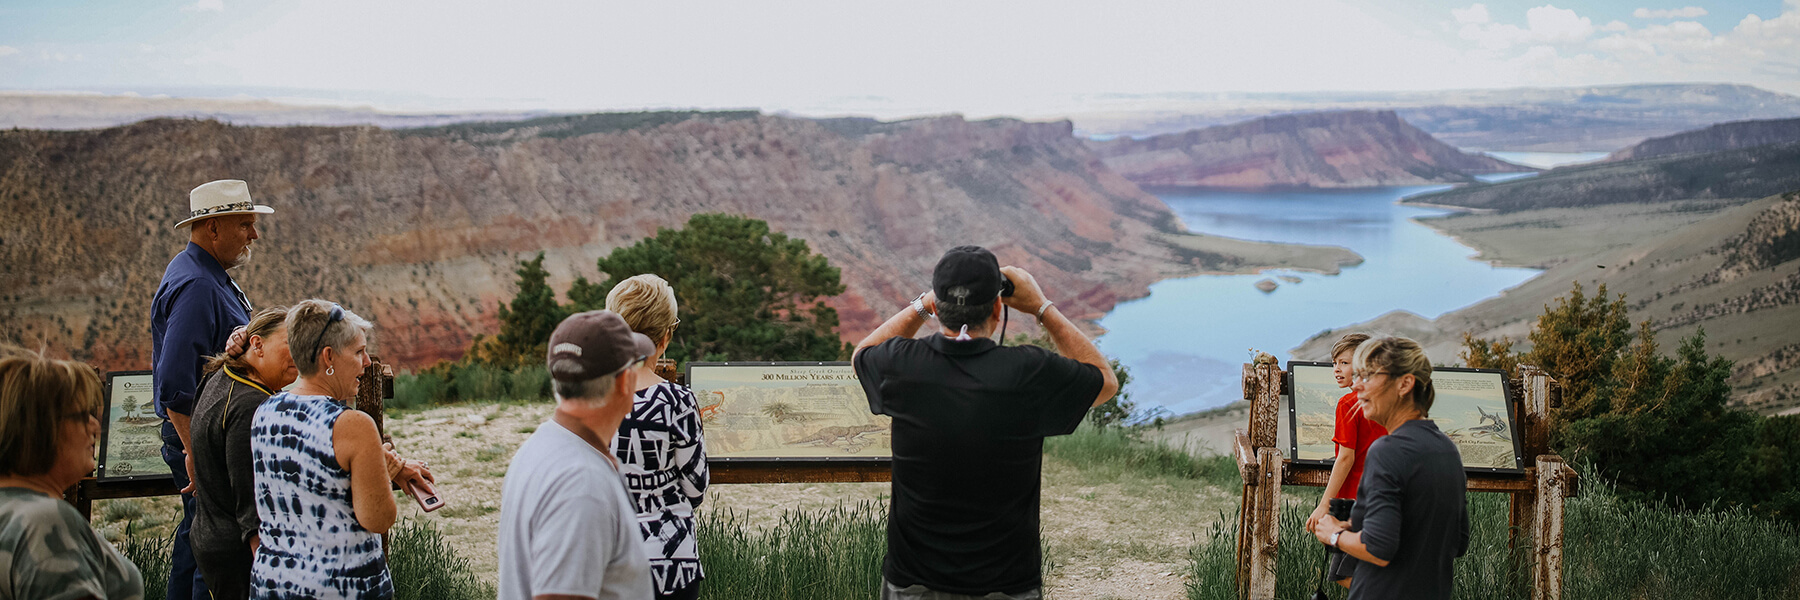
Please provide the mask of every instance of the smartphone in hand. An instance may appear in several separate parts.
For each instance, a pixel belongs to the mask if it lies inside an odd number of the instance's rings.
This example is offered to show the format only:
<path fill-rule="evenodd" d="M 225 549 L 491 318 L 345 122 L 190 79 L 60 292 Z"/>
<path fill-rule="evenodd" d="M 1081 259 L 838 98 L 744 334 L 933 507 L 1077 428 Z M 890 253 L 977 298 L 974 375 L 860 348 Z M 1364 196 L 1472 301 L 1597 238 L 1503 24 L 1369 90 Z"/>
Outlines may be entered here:
<path fill-rule="evenodd" d="M 430 482 L 420 479 L 408 480 L 406 485 L 408 493 L 414 497 L 423 511 L 430 512 L 443 507 L 445 503 Z"/>

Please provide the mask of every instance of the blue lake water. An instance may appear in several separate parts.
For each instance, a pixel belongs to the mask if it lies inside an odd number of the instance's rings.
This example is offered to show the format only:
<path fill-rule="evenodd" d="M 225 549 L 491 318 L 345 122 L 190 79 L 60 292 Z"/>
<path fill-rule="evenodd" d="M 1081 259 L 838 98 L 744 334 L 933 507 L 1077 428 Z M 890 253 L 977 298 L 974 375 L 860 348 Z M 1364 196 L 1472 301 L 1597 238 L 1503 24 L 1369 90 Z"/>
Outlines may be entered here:
<path fill-rule="evenodd" d="M 1109 331 L 1098 340 L 1102 351 L 1130 367 L 1132 400 L 1141 408 L 1162 407 L 1179 414 L 1225 405 L 1240 398 L 1241 365 L 1249 360 L 1252 347 L 1287 359 L 1319 360 L 1323 357 L 1289 357 L 1286 352 L 1321 331 L 1367 320 L 1398 309 L 1430 318 L 1479 302 L 1536 275 L 1537 270 L 1494 267 L 1471 259 L 1475 251 L 1410 219 L 1451 212 L 1441 209 L 1397 205 L 1398 198 L 1448 186 L 1421 186 L 1332 191 L 1251 192 L 1196 189 L 1151 189 L 1195 232 L 1252 240 L 1345 246 L 1364 256 L 1365 262 L 1333 276 L 1275 269 L 1256 275 L 1203 276 L 1163 281 L 1151 286 L 1149 297 L 1121 304 L 1099 322 Z M 1269 294 L 1256 289 L 1255 282 L 1274 277 L 1281 285 Z M 1280 280 L 1282 275 L 1300 278 L 1299 284 Z M 1433 357 L 1435 363 L 1454 361 L 1456 357 Z"/>
<path fill-rule="evenodd" d="M 1567 153 L 1499 151 L 1491 151 L 1482 153 L 1502 160 L 1520 165 L 1542 168 L 1553 168 L 1559 166 L 1578 164 L 1597 161 L 1605 158 L 1610 153 L 1606 152 L 1589 152 Z"/>

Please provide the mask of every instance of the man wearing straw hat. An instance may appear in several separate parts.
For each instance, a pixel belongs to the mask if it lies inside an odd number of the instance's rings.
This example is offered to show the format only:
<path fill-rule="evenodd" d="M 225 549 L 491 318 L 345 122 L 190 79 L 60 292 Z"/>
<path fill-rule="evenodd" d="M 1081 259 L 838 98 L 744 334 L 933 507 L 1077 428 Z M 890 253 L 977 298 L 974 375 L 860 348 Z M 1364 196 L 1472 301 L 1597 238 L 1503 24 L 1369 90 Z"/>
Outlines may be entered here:
<path fill-rule="evenodd" d="M 166 595 L 169 600 L 210 599 L 193 557 L 188 535 L 195 508 L 189 476 L 192 458 L 185 452 L 189 445 L 189 421 L 206 357 L 224 351 L 233 332 L 248 322 L 251 303 L 226 271 L 249 263 L 253 242 L 259 238 L 257 215 L 274 213 L 271 207 L 254 204 L 244 180 L 218 180 L 201 185 L 190 192 L 190 217 L 174 225 L 177 229 L 190 227 L 189 244 L 169 262 L 153 301 L 151 320 L 154 410 L 163 420 L 161 434 L 164 444 L 161 453 L 182 492 L 183 517 L 177 529 L 172 551 L 172 568 Z"/>

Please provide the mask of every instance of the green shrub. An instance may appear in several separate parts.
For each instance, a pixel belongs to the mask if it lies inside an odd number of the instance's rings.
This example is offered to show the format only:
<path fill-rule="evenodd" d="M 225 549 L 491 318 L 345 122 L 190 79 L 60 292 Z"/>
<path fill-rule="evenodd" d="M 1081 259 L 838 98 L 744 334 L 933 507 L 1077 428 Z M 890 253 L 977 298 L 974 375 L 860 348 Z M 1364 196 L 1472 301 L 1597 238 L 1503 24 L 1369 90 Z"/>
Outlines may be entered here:
<path fill-rule="evenodd" d="M 457 401 L 471 401 L 476 400 L 491 401 L 504 399 L 506 395 L 506 382 L 508 371 L 480 364 L 469 364 L 452 367 L 452 384 Z"/>
<path fill-rule="evenodd" d="M 386 407 L 391 408 L 408 409 L 424 407 L 448 401 L 451 391 L 450 381 L 440 374 L 429 372 L 399 374 L 395 379 L 395 397 L 387 402 Z"/>
<path fill-rule="evenodd" d="M 405 519 L 391 530 L 390 543 L 389 566 L 395 586 L 394 600 L 459 600 L 490 599 L 496 596 L 496 590 L 473 573 L 473 568 L 467 559 L 459 555 L 432 523 L 424 520 Z"/>
<path fill-rule="evenodd" d="M 551 378 L 544 366 L 540 365 L 530 365 L 517 368 L 509 373 L 508 386 L 511 398 L 521 401 L 535 401 L 549 398 L 551 394 Z"/>
<path fill-rule="evenodd" d="M 696 526 L 703 567 L 707 577 L 700 590 L 703 599 L 753 600 L 757 599 L 828 600 L 877 597 L 881 583 L 881 562 L 886 549 L 886 505 L 876 502 L 864 502 L 851 507 L 785 511 L 777 525 L 756 527 L 749 524 L 749 520 L 728 509 L 703 511 Z"/>

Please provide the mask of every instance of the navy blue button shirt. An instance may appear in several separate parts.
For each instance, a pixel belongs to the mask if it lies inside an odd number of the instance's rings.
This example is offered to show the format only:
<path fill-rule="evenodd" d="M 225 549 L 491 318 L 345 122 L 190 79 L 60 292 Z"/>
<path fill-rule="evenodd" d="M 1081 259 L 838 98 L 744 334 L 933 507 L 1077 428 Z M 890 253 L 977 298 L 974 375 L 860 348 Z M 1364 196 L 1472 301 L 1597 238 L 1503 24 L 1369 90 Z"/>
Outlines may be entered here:
<path fill-rule="evenodd" d="M 157 416 L 166 418 L 169 409 L 181 414 L 192 414 L 198 384 L 206 358 L 223 350 L 232 331 L 248 322 L 250 303 L 213 255 L 190 241 L 184 250 L 173 258 L 166 269 L 153 301 L 151 321 L 154 409 Z"/>

